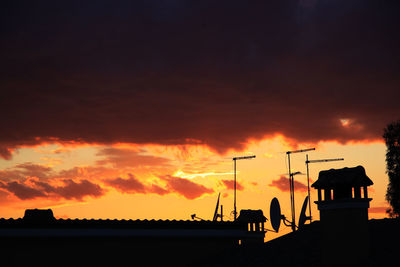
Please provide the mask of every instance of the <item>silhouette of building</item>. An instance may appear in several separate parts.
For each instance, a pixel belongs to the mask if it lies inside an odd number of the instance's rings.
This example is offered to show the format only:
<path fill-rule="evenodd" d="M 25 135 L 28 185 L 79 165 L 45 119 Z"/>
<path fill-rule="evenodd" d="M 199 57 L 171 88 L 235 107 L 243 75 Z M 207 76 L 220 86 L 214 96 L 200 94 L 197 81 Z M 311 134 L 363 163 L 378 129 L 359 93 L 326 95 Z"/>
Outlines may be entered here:
<path fill-rule="evenodd" d="M 270 241 L 261 246 L 242 246 L 234 248 L 210 260 L 201 266 L 322 266 L 400 266 L 400 261 L 397 256 L 398 248 L 394 243 L 400 240 L 400 218 L 394 219 L 376 219 L 368 220 L 368 210 L 371 199 L 368 195 L 368 187 L 373 183 L 367 176 L 363 167 L 359 166 L 354 168 L 333 169 L 320 172 L 318 179 L 312 186 L 318 190 L 318 198 L 316 202 L 320 211 L 320 220 L 305 225 L 300 229 Z"/>
<path fill-rule="evenodd" d="M 325 265 L 336 265 L 344 264 L 343 259 L 346 259 L 345 264 L 357 264 L 367 262 L 367 256 L 369 249 L 368 214 L 369 203 L 372 199 L 368 197 L 368 191 L 367 187 L 372 185 L 373 183 L 365 173 L 365 170 L 361 165 L 353 168 L 333 169 L 319 172 L 318 180 L 311 186 L 318 190 L 318 201 L 314 201 L 318 206 L 320 213 L 322 240 L 322 258 Z"/>
<path fill-rule="evenodd" d="M 249 213 L 248 219 L 242 216 L 240 221 L 211 221 L 153 220 L 119 220 L 55 219 L 51 210 L 35 210 L 26 210 L 23 218 L 15 219 L 0 219 L 0 242 L 3 246 L 0 252 L 1 260 L 9 266 L 36 265 L 46 265 L 38 255 L 45 255 L 48 264 L 58 262 L 64 266 L 76 265 L 76 261 L 83 261 L 81 265 L 89 264 L 91 267 L 95 263 L 102 266 L 119 263 L 123 264 L 127 260 L 149 266 L 169 265 L 180 266 L 192 265 L 197 261 L 207 258 L 244 243 L 255 243 L 265 236 L 262 228 L 256 233 L 248 231 L 248 224 L 256 221 L 254 215 L 258 218 L 265 218 L 260 210 L 253 212 L 248 210 L 244 213 Z"/>
<path fill-rule="evenodd" d="M 242 210 L 237 220 L 220 222 L 215 221 L 137 220 L 87 220 L 55 219 L 51 210 L 27 210 L 24 217 L 19 219 L 0 219 L 0 260 L 4 266 L 124 266 L 128 265 L 153 266 L 275 266 L 396 266 L 400 264 L 397 258 L 398 248 L 392 244 L 400 239 L 400 219 L 392 219 L 368 220 L 368 210 L 371 199 L 368 195 L 368 186 L 373 185 L 362 167 L 335 169 L 320 172 L 318 179 L 312 186 L 318 190 L 318 198 L 315 202 L 318 206 L 321 220 L 307 224 L 299 230 L 280 237 L 263 244 L 265 218 L 261 210 Z"/>

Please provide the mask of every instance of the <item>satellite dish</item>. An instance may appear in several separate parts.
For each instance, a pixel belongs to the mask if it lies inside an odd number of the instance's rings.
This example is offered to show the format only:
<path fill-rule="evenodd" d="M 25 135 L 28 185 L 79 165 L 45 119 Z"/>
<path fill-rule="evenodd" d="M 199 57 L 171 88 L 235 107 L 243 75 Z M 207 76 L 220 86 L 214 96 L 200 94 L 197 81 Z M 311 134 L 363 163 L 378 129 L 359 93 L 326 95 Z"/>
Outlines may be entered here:
<path fill-rule="evenodd" d="M 280 205 L 278 200 L 276 197 L 272 199 L 270 207 L 270 214 L 271 224 L 273 228 L 277 233 L 279 230 L 280 225 L 282 216 L 281 213 Z"/>
<path fill-rule="evenodd" d="M 215 211 L 213 217 L 213 221 L 217 221 L 218 215 L 219 202 L 220 198 L 220 193 L 219 193 L 216 206 Z"/>
<path fill-rule="evenodd" d="M 303 203 L 300 215 L 298 227 L 299 229 L 303 227 L 306 220 L 310 219 L 309 218 L 305 213 L 307 208 L 308 201 L 308 197 L 307 195 Z"/>

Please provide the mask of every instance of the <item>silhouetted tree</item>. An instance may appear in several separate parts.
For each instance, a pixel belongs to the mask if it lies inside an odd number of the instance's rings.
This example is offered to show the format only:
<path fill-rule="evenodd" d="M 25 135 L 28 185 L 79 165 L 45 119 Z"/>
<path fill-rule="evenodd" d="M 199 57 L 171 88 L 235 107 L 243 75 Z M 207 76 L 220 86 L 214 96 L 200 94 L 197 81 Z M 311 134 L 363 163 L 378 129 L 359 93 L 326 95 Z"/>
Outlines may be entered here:
<path fill-rule="evenodd" d="M 387 148 L 386 159 L 386 169 L 389 179 L 389 181 L 386 196 L 386 200 L 391 204 L 391 208 L 387 211 L 391 217 L 400 217 L 400 120 L 395 122 L 388 124 L 384 131 L 383 137 L 385 140 Z"/>

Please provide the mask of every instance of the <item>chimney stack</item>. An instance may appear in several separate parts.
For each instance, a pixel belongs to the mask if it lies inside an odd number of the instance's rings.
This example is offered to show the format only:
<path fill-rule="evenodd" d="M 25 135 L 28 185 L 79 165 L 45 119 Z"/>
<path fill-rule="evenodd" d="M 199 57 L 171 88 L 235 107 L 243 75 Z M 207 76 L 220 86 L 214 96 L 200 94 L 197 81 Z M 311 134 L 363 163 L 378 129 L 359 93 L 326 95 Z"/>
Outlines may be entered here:
<path fill-rule="evenodd" d="M 368 259 L 369 247 L 368 214 L 369 203 L 372 199 L 368 197 L 368 192 L 367 187 L 373 184 L 365 172 L 365 170 L 361 165 L 353 168 L 333 169 L 319 172 L 318 180 L 311 186 L 318 190 L 318 201 L 315 201 L 320 212 L 321 230 L 322 260 L 325 266 L 360 265 L 367 263 Z"/>

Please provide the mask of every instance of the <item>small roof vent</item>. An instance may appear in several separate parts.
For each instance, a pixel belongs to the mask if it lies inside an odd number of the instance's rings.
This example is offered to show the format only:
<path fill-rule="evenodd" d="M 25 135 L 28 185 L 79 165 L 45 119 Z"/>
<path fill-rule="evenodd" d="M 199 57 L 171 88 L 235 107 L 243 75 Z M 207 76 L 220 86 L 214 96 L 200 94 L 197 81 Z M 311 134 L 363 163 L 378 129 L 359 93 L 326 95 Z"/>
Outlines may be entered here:
<path fill-rule="evenodd" d="M 23 219 L 30 222 L 48 222 L 54 220 L 55 220 L 53 213 L 51 209 L 26 209 L 25 212 Z"/>

